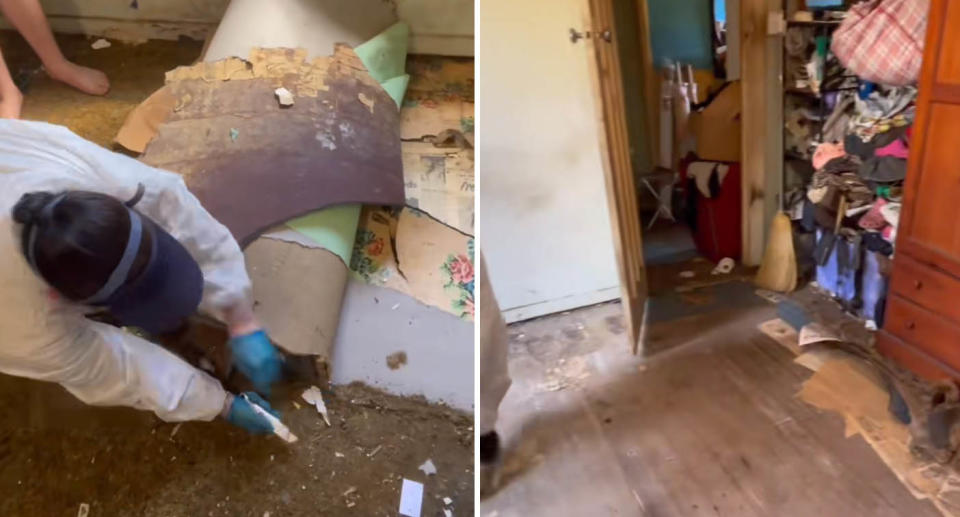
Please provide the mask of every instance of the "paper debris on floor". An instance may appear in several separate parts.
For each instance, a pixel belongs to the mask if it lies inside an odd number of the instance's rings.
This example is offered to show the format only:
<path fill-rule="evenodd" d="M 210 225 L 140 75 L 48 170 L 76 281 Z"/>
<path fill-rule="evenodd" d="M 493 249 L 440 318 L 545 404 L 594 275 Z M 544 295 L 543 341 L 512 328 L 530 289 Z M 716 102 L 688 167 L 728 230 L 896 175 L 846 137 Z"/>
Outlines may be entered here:
<path fill-rule="evenodd" d="M 405 478 L 402 480 L 401 497 L 399 507 L 399 514 L 408 517 L 420 517 L 423 494 L 423 484 Z"/>
<path fill-rule="evenodd" d="M 445 506 L 450 506 L 452 503 L 453 502 L 451 498 L 447 497 L 443 497 L 443 502 Z"/>
<path fill-rule="evenodd" d="M 711 272 L 712 275 L 728 274 L 732 272 L 736 265 L 734 260 L 729 257 L 725 257 L 719 261 L 715 267 Z"/>
<path fill-rule="evenodd" d="M 799 336 L 795 329 L 786 322 L 778 318 L 763 322 L 758 325 L 758 329 L 763 333 L 787 349 L 795 355 L 800 355 L 803 351 L 799 345 Z"/>
<path fill-rule="evenodd" d="M 155 136 L 159 126 L 165 122 L 174 110 L 179 101 L 177 97 L 173 95 L 171 89 L 165 86 L 159 89 L 132 110 L 127 116 L 115 139 L 116 142 L 125 148 L 138 153 L 143 153 L 147 145 Z"/>
<path fill-rule="evenodd" d="M 765 289 L 757 289 L 755 292 L 756 295 L 762 298 L 775 305 L 781 302 L 784 298 L 783 294 L 773 291 Z"/>
<path fill-rule="evenodd" d="M 443 511 L 445 517 L 453 517 L 453 514 L 451 510 L 445 508 Z"/>
<path fill-rule="evenodd" d="M 945 516 L 960 515 L 960 476 L 953 469 L 942 466 L 932 461 L 924 461 L 915 457 L 910 448 L 910 430 L 893 416 L 888 409 L 889 395 L 878 375 L 862 359 L 848 358 L 827 360 L 812 377 L 803 384 L 799 397 L 806 402 L 820 409 L 839 413 L 845 419 L 847 437 L 860 434 L 911 493 L 919 499 L 929 499 Z"/>
<path fill-rule="evenodd" d="M 327 426 L 331 426 L 327 409 L 324 402 L 321 390 L 317 386 L 312 386 L 304 391 L 301 396 L 309 404 L 314 405 L 322 417 Z"/>
<path fill-rule="evenodd" d="M 839 336 L 830 329 L 823 325 L 817 322 L 811 322 L 802 327 L 799 334 L 798 343 L 800 347 L 805 347 L 813 344 L 827 342 L 835 342 L 840 341 Z"/>
<path fill-rule="evenodd" d="M 78 510 L 77 517 L 88 517 L 89 513 L 90 507 L 88 503 L 81 503 Z"/>
<path fill-rule="evenodd" d="M 98 50 L 108 48 L 113 45 L 106 39 L 101 38 L 94 41 L 91 45 L 91 49 Z"/>
<path fill-rule="evenodd" d="M 437 473 L 437 469 L 431 459 L 428 458 L 425 462 L 418 467 L 419 470 L 423 471 L 425 475 L 429 476 L 430 475 L 434 475 Z"/>

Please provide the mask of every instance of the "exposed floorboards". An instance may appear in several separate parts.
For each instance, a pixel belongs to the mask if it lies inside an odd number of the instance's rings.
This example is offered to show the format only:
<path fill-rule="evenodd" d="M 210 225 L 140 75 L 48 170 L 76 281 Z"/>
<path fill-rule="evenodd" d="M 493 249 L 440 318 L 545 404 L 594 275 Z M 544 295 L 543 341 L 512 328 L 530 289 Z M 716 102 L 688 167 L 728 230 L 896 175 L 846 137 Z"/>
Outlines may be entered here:
<path fill-rule="evenodd" d="M 794 396 L 811 372 L 792 362 L 793 355 L 755 329 L 757 324 L 774 316 L 773 306 L 761 306 L 717 315 L 695 315 L 664 323 L 686 336 L 651 358 L 633 357 L 622 331 L 619 304 L 607 304 L 511 326 L 510 368 L 514 382 L 501 407 L 499 430 L 506 444 L 503 484 L 497 493 L 481 502 L 481 516 L 584 515 L 671 516 L 939 516 L 932 504 L 914 499 L 861 437 L 844 438 L 842 418 L 836 414 L 819 412 Z"/>

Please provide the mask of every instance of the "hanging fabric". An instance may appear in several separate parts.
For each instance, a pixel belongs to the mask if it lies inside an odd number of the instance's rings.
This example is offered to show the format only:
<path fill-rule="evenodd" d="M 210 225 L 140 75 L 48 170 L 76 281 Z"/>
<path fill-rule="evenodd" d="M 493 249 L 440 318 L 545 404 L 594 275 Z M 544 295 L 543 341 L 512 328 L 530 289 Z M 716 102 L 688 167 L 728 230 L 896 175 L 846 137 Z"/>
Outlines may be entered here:
<path fill-rule="evenodd" d="M 919 78 L 930 0 L 874 0 L 860 3 L 852 6 L 842 24 L 834 33 L 831 48 L 844 66 L 863 79 L 887 85 L 907 85 L 916 83 Z"/>

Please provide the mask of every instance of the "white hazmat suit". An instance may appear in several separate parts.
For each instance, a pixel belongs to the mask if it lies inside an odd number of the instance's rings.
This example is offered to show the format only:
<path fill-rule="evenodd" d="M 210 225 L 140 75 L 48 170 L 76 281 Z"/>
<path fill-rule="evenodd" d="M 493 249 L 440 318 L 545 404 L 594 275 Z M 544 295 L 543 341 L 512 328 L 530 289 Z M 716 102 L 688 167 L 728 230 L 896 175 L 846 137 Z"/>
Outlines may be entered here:
<path fill-rule="evenodd" d="M 51 295 L 51 288 L 32 271 L 21 250 L 20 227 L 12 221 L 11 209 L 25 192 L 40 191 L 86 190 L 104 193 L 125 201 L 133 196 L 141 183 L 146 190 L 136 208 L 180 241 L 200 266 L 205 280 L 200 311 L 221 318 L 223 311 L 249 299 L 251 287 L 241 250 L 229 231 L 206 211 L 176 174 L 153 168 L 82 139 L 63 127 L 37 122 L 0 119 L 0 308 L 0 373 L 59 383 L 79 399 L 91 405 L 126 406 L 149 410 L 165 421 L 212 420 L 222 411 L 227 395 L 219 382 L 162 347 L 107 324 L 91 321 L 83 317 L 91 308 Z"/>

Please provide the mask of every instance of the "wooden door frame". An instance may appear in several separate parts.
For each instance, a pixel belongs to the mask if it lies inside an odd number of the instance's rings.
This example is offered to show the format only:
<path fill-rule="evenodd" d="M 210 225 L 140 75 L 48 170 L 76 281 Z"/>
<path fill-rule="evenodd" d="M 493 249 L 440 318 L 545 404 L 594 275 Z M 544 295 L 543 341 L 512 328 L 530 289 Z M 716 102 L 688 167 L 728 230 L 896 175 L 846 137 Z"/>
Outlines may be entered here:
<path fill-rule="evenodd" d="M 740 50 L 741 112 L 741 170 L 742 198 L 741 202 L 742 262 L 746 265 L 760 265 L 765 248 L 768 228 L 779 209 L 783 177 L 783 126 L 782 35 L 768 35 L 768 23 L 770 15 L 782 9 L 781 0 L 740 0 Z"/>
<path fill-rule="evenodd" d="M 599 136 L 614 246 L 621 282 L 621 289 L 626 327 L 631 340 L 633 354 L 637 354 L 643 335 L 644 308 L 646 300 L 646 276 L 642 251 L 641 225 L 637 201 L 637 194 L 630 155 L 630 146 L 626 118 L 626 110 L 617 41 L 613 34 L 615 27 L 612 0 L 587 0 L 589 5 L 588 24 L 592 37 L 586 40 L 593 54 L 589 60 L 595 99 L 601 130 Z"/>

